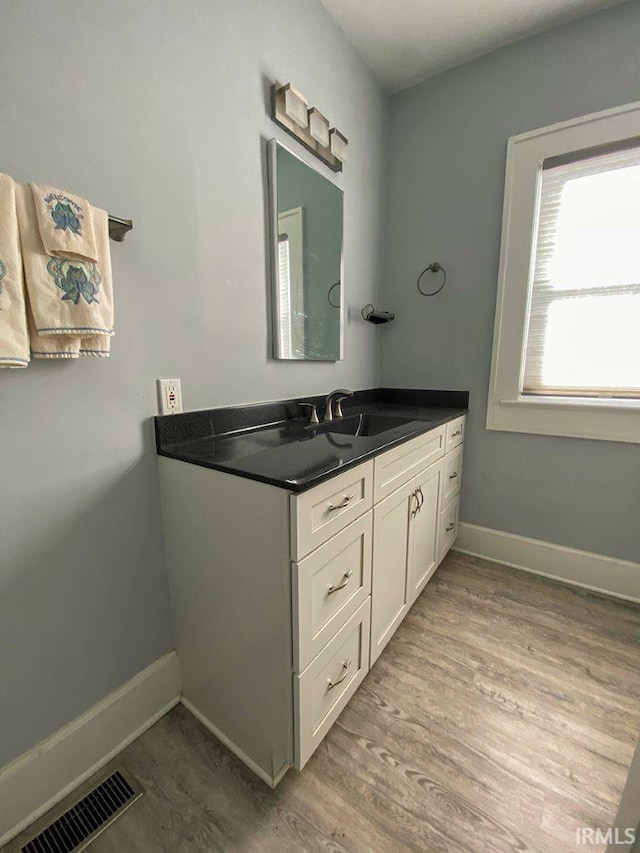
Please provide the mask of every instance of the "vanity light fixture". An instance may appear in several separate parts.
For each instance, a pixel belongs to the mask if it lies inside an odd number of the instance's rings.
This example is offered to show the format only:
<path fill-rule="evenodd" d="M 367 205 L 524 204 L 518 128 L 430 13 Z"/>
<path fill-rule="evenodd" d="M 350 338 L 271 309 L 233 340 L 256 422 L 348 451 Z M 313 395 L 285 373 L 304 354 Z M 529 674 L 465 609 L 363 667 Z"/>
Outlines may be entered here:
<path fill-rule="evenodd" d="M 347 157 L 348 141 L 346 137 L 335 128 L 330 129 L 330 149 L 332 154 L 342 163 L 346 162 Z"/>
<path fill-rule="evenodd" d="M 330 137 L 330 128 L 329 121 L 321 114 L 317 108 L 313 107 L 308 110 L 309 124 L 309 131 L 312 137 L 321 145 L 326 148 L 329 147 Z"/>
<path fill-rule="evenodd" d="M 276 81 L 272 88 L 272 119 L 282 128 L 327 165 L 335 172 L 341 172 L 346 158 L 348 143 L 346 137 L 335 128 L 330 128 L 330 122 L 316 107 L 310 107 L 306 97 L 289 83 L 285 84 Z"/>
<path fill-rule="evenodd" d="M 291 86 L 291 84 L 287 84 L 281 88 L 283 89 L 285 112 L 299 127 L 306 129 L 308 125 L 308 101 L 300 92 Z"/>

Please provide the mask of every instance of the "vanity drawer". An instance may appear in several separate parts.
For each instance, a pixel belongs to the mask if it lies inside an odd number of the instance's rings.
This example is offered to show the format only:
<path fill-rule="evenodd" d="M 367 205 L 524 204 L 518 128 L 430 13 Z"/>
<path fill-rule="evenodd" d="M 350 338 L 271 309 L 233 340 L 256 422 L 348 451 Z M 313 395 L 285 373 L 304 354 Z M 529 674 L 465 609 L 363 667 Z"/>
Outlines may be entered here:
<path fill-rule="evenodd" d="M 463 442 L 464 438 L 465 424 L 465 415 L 450 422 L 446 425 L 446 450 L 447 452 Z"/>
<path fill-rule="evenodd" d="M 438 559 L 441 563 L 457 537 L 458 531 L 459 497 L 455 497 L 450 503 L 446 505 L 440 514 L 438 529 Z"/>
<path fill-rule="evenodd" d="M 371 508 L 373 488 L 373 459 L 329 480 L 307 492 L 291 496 L 291 556 L 293 561 L 298 561 L 329 539 Z"/>
<path fill-rule="evenodd" d="M 401 486 L 444 454 L 445 436 L 445 427 L 441 426 L 378 456 L 375 460 L 374 504 L 378 502 Z"/>
<path fill-rule="evenodd" d="M 444 461 L 444 467 L 443 476 L 441 482 L 440 507 L 445 507 L 455 495 L 459 494 L 461 487 L 461 482 L 463 451 L 463 446 L 461 445 L 446 454 Z"/>
<path fill-rule="evenodd" d="M 292 565 L 294 632 L 294 670 L 299 673 L 309 664 L 368 597 L 371 591 L 373 511 L 370 510 L 334 537 L 301 561 Z"/>
<path fill-rule="evenodd" d="M 364 678 L 369 667 L 370 597 L 360 607 L 325 648 L 300 675 L 294 675 L 295 713 L 296 734 L 295 739 L 295 767 L 302 769 Z"/>

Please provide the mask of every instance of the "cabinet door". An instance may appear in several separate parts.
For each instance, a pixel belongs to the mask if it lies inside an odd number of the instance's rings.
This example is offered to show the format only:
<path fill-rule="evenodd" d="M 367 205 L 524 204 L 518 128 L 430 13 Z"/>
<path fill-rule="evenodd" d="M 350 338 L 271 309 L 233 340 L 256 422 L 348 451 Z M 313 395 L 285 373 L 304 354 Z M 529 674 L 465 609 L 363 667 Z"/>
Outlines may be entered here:
<path fill-rule="evenodd" d="M 418 475 L 415 482 L 419 501 L 417 513 L 411 517 L 411 530 L 408 581 L 409 579 L 409 606 L 413 603 L 435 571 L 438 564 L 438 544 L 437 540 L 439 511 L 439 498 L 443 468 L 443 462 L 442 459 Z"/>
<path fill-rule="evenodd" d="M 408 564 L 410 503 L 416 506 L 414 479 L 390 495 L 374 508 L 374 536 L 372 582 L 371 665 L 376 660 L 407 612 L 408 606 L 407 568 Z"/>

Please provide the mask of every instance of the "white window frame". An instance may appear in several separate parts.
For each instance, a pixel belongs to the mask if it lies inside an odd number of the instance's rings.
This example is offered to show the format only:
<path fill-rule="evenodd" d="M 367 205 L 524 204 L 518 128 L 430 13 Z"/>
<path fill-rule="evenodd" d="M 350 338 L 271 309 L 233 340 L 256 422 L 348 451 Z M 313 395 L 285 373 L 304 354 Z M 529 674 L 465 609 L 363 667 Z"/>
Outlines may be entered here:
<path fill-rule="evenodd" d="M 640 101 L 631 104 L 564 122 L 509 138 L 508 143 L 498 287 L 486 429 L 640 443 L 640 401 L 634 400 L 552 397 L 523 397 L 521 393 L 524 365 L 530 280 L 538 201 L 538 175 L 542 162 L 547 158 L 640 136 Z"/>

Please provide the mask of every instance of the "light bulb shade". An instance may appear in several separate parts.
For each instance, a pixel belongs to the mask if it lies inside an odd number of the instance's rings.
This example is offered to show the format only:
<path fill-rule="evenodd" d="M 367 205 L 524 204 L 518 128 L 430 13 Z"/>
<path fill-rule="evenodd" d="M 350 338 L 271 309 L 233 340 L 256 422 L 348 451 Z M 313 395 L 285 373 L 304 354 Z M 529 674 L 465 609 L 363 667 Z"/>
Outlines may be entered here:
<path fill-rule="evenodd" d="M 285 113 L 301 128 L 306 129 L 308 125 L 308 115 L 307 117 L 308 102 L 303 95 L 289 84 L 286 84 L 281 90 L 284 94 Z"/>
<path fill-rule="evenodd" d="M 347 160 L 348 139 L 335 128 L 330 129 L 330 149 L 333 156 L 341 162 L 343 163 Z"/>
<path fill-rule="evenodd" d="M 317 142 L 325 148 L 329 146 L 330 137 L 329 134 L 329 122 L 315 107 L 308 110 L 309 126 L 309 133 Z"/>

